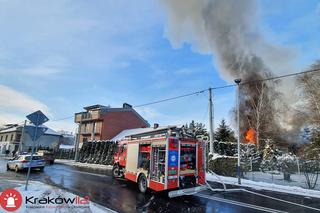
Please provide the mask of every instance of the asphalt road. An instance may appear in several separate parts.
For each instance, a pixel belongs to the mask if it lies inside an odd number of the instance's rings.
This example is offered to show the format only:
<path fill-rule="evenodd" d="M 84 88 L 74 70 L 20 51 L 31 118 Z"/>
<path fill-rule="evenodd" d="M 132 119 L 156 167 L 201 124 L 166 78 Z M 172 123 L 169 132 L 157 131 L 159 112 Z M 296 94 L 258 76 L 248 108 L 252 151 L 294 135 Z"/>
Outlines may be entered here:
<path fill-rule="evenodd" d="M 175 198 L 168 198 L 167 193 L 159 193 L 149 192 L 145 194 L 138 193 L 137 185 L 129 181 L 123 180 L 116 180 L 112 178 L 110 173 L 106 174 L 101 174 L 93 173 L 89 171 L 60 164 L 56 164 L 51 166 L 47 166 L 44 172 L 32 172 L 31 179 L 54 185 L 72 192 L 81 196 L 90 196 L 91 200 L 95 202 L 119 212 L 211 212 L 226 212 L 230 213 L 237 212 L 283 212 L 318 212 L 313 210 L 255 195 L 247 192 L 215 193 L 208 191 L 192 196 L 186 196 Z M 320 209 L 320 200 L 283 194 L 259 191 L 259 192 L 270 196 L 313 207 Z M 8 180 L 21 180 L 25 179 L 26 173 L 15 173 L 11 171 L 7 172 L 5 169 L 6 161 L 0 158 L 0 178 Z"/>

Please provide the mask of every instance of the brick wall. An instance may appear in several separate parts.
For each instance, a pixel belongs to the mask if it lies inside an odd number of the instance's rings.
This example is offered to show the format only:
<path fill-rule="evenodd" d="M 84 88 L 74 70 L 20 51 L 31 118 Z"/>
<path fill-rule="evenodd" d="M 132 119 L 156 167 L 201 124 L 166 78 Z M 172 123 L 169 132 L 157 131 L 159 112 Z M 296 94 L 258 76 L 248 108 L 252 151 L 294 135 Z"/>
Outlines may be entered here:
<path fill-rule="evenodd" d="M 102 116 L 104 121 L 102 125 L 102 132 L 101 139 L 104 140 L 109 140 L 113 138 L 115 136 L 122 131 L 126 129 L 139 128 L 147 127 L 146 123 L 141 120 L 136 114 L 130 111 L 126 111 L 128 112 L 109 112 L 103 115 Z"/>

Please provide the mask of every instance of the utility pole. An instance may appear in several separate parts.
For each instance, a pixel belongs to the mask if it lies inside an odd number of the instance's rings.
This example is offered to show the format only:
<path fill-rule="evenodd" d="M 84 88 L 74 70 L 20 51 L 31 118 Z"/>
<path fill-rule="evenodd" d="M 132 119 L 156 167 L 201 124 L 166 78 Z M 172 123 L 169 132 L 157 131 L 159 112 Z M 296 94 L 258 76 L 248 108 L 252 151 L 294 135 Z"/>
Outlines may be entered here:
<path fill-rule="evenodd" d="M 210 153 L 213 153 L 214 151 L 213 147 L 214 137 L 213 117 L 213 111 L 212 94 L 212 89 L 210 86 L 209 91 L 209 122 L 210 144 L 210 150 L 209 148 Z"/>
<path fill-rule="evenodd" d="M 92 123 L 92 127 L 91 140 L 94 141 L 95 139 L 95 122 Z"/>
<path fill-rule="evenodd" d="M 236 99 L 237 105 L 237 132 L 238 136 L 237 145 L 238 156 L 237 169 L 238 180 L 238 184 L 241 184 L 241 179 L 240 162 L 241 158 L 240 154 L 240 87 L 241 79 L 236 79 L 234 80 L 237 85 L 237 95 Z"/>
<path fill-rule="evenodd" d="M 24 136 L 25 132 L 25 128 L 27 121 L 26 119 L 24 122 L 24 124 L 22 130 L 22 131 L 19 143 L 19 147 L 18 152 L 20 153 L 22 150 Z"/>
<path fill-rule="evenodd" d="M 27 188 L 30 177 L 31 166 L 33 159 L 33 158 L 35 151 L 35 147 L 36 139 L 37 135 L 38 127 L 39 126 L 35 125 L 35 133 L 33 138 L 32 139 L 33 144 L 32 149 L 31 155 L 30 157 L 29 164 L 27 172 L 27 176 L 26 180 L 25 189 L 27 192 Z M 37 119 L 38 120 L 39 118 L 39 114 Z"/>
<path fill-rule="evenodd" d="M 36 140 L 40 138 L 44 133 L 47 129 L 39 126 L 41 126 L 41 125 L 49 120 L 39 109 L 38 111 L 37 111 L 26 116 L 28 119 L 34 126 L 28 126 L 27 129 L 28 129 L 27 132 L 30 136 L 32 139 L 32 144 L 33 142 L 31 156 L 27 156 L 31 158 L 25 160 L 28 160 L 28 170 L 26 180 L 25 189 L 27 192 L 27 188 L 30 177 L 31 165 L 33 165 L 33 157 L 35 153 L 35 146 Z"/>
<path fill-rule="evenodd" d="M 78 127 L 78 133 L 75 145 L 75 156 L 74 161 L 76 162 L 78 159 L 79 148 L 80 136 L 81 132 L 82 120 L 81 120 Z"/>

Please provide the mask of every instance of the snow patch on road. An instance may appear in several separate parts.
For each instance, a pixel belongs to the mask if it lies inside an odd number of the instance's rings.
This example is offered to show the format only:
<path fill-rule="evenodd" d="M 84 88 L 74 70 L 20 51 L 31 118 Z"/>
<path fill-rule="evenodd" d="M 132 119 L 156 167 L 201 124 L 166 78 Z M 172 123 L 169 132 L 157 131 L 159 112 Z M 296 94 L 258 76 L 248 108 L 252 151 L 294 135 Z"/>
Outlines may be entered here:
<path fill-rule="evenodd" d="M 55 163 L 60 164 L 68 165 L 71 166 L 85 168 L 95 169 L 106 170 L 112 170 L 112 166 L 110 165 L 96 164 L 92 164 L 86 163 L 76 162 L 73 160 L 57 159 L 55 159 Z"/>

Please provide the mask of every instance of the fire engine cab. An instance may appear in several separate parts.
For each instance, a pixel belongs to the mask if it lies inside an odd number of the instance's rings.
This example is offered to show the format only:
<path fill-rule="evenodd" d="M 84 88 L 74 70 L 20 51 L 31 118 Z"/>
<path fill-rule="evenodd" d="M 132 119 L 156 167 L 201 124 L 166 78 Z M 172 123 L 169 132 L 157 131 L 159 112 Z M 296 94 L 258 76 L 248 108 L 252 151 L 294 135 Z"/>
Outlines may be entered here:
<path fill-rule="evenodd" d="M 144 193 L 148 188 L 157 191 L 190 188 L 205 184 L 205 144 L 201 141 L 188 137 L 182 135 L 179 128 L 173 127 L 158 128 L 154 129 L 149 128 L 149 130 L 142 133 L 129 135 L 117 143 L 117 150 L 114 156 L 113 177 L 121 177 L 136 182 L 140 191 Z"/>

